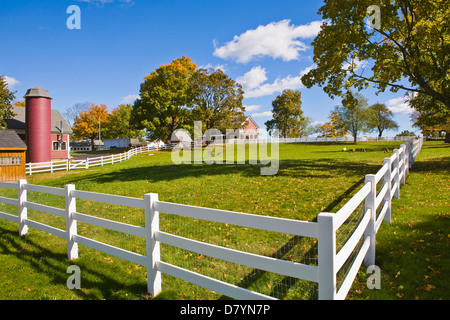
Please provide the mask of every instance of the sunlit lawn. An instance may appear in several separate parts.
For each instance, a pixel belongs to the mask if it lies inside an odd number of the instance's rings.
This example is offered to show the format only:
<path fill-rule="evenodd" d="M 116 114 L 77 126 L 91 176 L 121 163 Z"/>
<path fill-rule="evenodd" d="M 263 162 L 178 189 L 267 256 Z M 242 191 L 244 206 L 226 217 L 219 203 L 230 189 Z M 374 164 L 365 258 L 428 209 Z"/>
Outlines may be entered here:
<path fill-rule="evenodd" d="M 261 164 L 190 164 L 174 165 L 169 151 L 138 155 L 127 162 L 84 170 L 28 176 L 28 183 L 59 187 L 72 183 L 80 190 L 142 198 L 145 193 L 158 193 L 160 200 L 165 201 L 248 213 L 311 221 L 322 211 L 335 212 L 361 187 L 365 173 L 376 173 L 383 161 L 400 143 L 387 143 L 331 144 L 280 144 L 280 168 L 275 176 L 260 176 Z M 77 261 L 67 261 L 65 241 L 31 228 L 27 236 L 18 238 L 16 224 L 0 220 L 0 284 L 0 297 L 4 299 L 147 299 L 145 268 L 82 246 Z M 181 218 L 161 213 L 160 230 L 195 239 L 256 253 L 314 265 L 317 261 L 315 241 L 240 227 Z M 254 290 L 284 299 L 316 299 L 316 287 L 308 283 L 226 263 L 190 252 L 162 246 L 162 260 Z M 77 211 L 110 219 L 143 226 L 143 213 L 138 210 L 87 201 L 77 200 Z M 163 274 L 163 291 L 159 298 L 166 299 L 219 299 L 221 295 Z M 79 234 L 144 254 L 145 248 L 141 239 L 78 223 Z M 73 263 L 79 266 L 82 273 L 81 290 L 68 290 L 66 268 Z M 63 208 L 64 203 L 62 198 L 29 192 L 29 200 Z M 30 211 L 29 218 L 65 229 L 64 219 Z M 2 211 L 16 214 L 15 207 L 0 205 Z M 355 153 L 341 152 L 344 147 L 348 150 L 357 148 Z M 406 201 L 408 184 L 400 201 Z M 440 154 L 449 148 L 436 149 Z M 389 147 L 389 154 L 383 151 Z M 367 152 L 360 152 L 363 147 Z M 420 168 L 419 161 L 415 167 Z"/>

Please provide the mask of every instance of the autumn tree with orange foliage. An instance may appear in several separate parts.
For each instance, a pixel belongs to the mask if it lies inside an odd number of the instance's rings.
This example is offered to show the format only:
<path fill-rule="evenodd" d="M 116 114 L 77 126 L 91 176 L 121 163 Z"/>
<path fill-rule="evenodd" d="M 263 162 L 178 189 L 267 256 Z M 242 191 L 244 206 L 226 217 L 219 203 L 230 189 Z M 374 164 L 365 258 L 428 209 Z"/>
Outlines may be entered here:
<path fill-rule="evenodd" d="M 343 137 L 347 135 L 348 134 L 348 130 L 344 128 L 340 125 L 341 121 L 341 120 L 338 113 L 336 112 L 331 112 L 329 116 L 330 122 L 327 122 L 318 128 L 320 133 L 319 137 Z"/>
<path fill-rule="evenodd" d="M 87 111 L 82 111 L 75 119 L 75 123 L 73 127 L 72 127 L 74 139 L 78 140 L 83 139 L 87 139 L 91 140 L 91 144 L 94 151 L 95 148 L 94 141 L 100 138 L 101 126 L 107 124 L 109 120 L 109 116 L 107 106 L 103 104 L 99 106 L 94 104 L 92 104 Z"/>
<path fill-rule="evenodd" d="M 132 125 L 139 130 L 146 129 L 150 138 L 155 139 L 159 138 L 165 141 L 171 138 L 172 133 L 177 129 L 184 128 L 189 125 L 187 122 L 190 112 L 188 104 L 191 99 L 188 93 L 189 82 L 197 67 L 188 56 L 173 60 L 169 65 L 162 65 L 150 74 L 146 76 L 140 88 L 140 96 L 134 103 L 131 117 Z"/>

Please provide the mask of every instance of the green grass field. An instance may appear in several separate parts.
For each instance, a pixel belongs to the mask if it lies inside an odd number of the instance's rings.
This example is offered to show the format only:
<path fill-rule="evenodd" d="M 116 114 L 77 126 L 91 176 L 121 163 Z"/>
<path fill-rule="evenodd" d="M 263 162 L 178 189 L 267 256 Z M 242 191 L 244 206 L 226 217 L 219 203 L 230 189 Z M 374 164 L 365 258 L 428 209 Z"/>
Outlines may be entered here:
<path fill-rule="evenodd" d="M 159 193 L 159 200 L 184 204 L 293 219 L 314 221 L 320 212 L 336 212 L 362 185 L 365 174 L 376 173 L 381 167 L 382 162 L 400 143 L 389 142 L 385 143 L 335 144 L 280 144 L 280 168 L 275 176 L 260 176 L 261 164 L 221 165 L 194 164 L 173 165 L 169 151 L 162 151 L 139 155 L 126 162 L 84 170 L 27 176 L 28 183 L 59 187 L 75 183 L 76 189 L 141 198 L 146 193 Z M 448 264 L 448 188 L 449 146 L 439 142 L 426 143 L 401 192 L 401 199 L 394 201 L 393 225 L 383 224 L 377 237 L 377 260 L 382 270 L 382 290 L 365 290 L 364 273 L 360 273 L 349 297 L 353 299 L 420 299 L 448 298 L 448 284 L 444 281 L 445 268 Z M 145 268 L 82 246 L 77 260 L 67 261 L 65 241 L 32 228 L 25 237 L 18 237 L 18 225 L 0 219 L 0 299 L 151 299 L 146 292 Z M 232 248 L 313 265 L 317 264 L 317 253 L 315 240 L 177 217 L 161 213 L 160 227 L 163 231 Z M 220 261 L 183 250 L 162 246 L 162 260 L 238 285 L 283 299 L 316 299 L 317 287 L 310 283 Z M 77 212 L 142 226 L 144 222 L 143 211 L 77 199 Z M 221 299 L 221 295 L 163 274 L 162 294 L 157 299 Z M 145 253 L 145 247 L 141 239 L 78 223 L 78 233 L 134 252 Z M 410 272 L 418 277 L 409 284 L 398 280 L 408 277 L 407 262 L 416 266 L 413 257 L 406 261 L 410 251 L 422 256 L 432 270 L 425 270 L 429 278 Z M 81 290 L 68 290 L 66 284 L 67 278 L 66 269 L 73 264 L 81 268 Z M 64 200 L 60 197 L 29 192 L 29 201 L 64 208 Z M 29 218 L 64 229 L 64 219 L 29 210 Z M 0 203 L 0 211 L 17 214 L 17 208 Z M 342 152 L 342 147 L 359 149 L 364 148 L 366 152 Z M 402 248 L 416 241 L 416 250 Z M 416 289 L 423 286 L 425 294 L 416 294 Z M 10 190 L 2 189 L 1 194 L 7 197 Z M 428 233 L 429 240 L 416 238 Z M 402 286 L 402 291 L 387 288 L 392 287 Z M 385 148 L 390 148 L 390 153 L 384 153 Z"/>

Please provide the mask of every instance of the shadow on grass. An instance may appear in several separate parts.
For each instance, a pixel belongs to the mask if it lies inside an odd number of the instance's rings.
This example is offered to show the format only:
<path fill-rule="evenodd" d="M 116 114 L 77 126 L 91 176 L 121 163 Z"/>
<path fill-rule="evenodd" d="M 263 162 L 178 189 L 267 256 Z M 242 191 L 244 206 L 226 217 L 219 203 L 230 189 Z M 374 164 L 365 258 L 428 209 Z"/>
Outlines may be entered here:
<path fill-rule="evenodd" d="M 230 175 L 239 175 L 247 177 L 261 177 L 261 168 L 266 167 L 270 165 L 254 164 L 185 164 L 177 165 L 173 164 L 161 165 L 151 165 L 121 169 L 109 172 L 96 171 L 91 173 L 85 173 L 79 176 L 75 175 L 65 177 L 64 182 L 74 184 L 78 182 L 88 180 L 94 183 L 101 184 L 128 181 L 148 181 L 152 182 L 167 181 L 191 177 Z M 369 173 L 375 173 L 382 166 L 369 164 L 362 162 L 323 158 L 312 160 L 286 160 L 280 161 L 278 171 L 274 176 L 298 178 L 320 178 L 324 179 L 336 177 L 336 175 L 352 175 L 363 176 Z"/>
<path fill-rule="evenodd" d="M 100 271 L 99 264 L 93 264 L 97 267 L 92 268 L 92 263 L 79 259 L 68 261 L 66 253 L 55 253 L 54 251 L 39 245 L 35 237 L 27 235 L 19 237 L 18 232 L 9 230 L 0 226 L 0 253 L 3 255 L 8 255 L 20 260 L 26 265 L 35 270 L 35 274 L 44 274 L 49 281 L 49 285 L 62 286 L 66 286 L 70 274 L 65 273 L 70 265 L 75 265 L 79 267 L 81 271 L 81 289 L 71 290 L 71 293 L 84 300 L 109 299 L 113 300 L 118 298 L 115 294 L 121 290 L 134 293 L 138 296 L 143 297 L 147 295 L 146 290 L 146 283 L 144 279 L 141 283 L 135 282 L 131 284 L 125 284 L 107 275 L 113 271 L 104 272 Z M 34 279 L 29 275 L 30 279 L 29 286 L 32 287 Z M 33 232 L 39 232 L 34 229 Z M 65 249 L 65 240 L 63 246 Z M 24 277 L 28 277 L 25 273 Z M 26 283 L 25 279 L 22 283 Z"/>
<path fill-rule="evenodd" d="M 450 170 L 450 157 L 446 157 L 439 160 L 425 160 L 414 163 L 411 169 L 409 169 L 413 172 L 421 173 L 428 172 L 434 172 Z"/>

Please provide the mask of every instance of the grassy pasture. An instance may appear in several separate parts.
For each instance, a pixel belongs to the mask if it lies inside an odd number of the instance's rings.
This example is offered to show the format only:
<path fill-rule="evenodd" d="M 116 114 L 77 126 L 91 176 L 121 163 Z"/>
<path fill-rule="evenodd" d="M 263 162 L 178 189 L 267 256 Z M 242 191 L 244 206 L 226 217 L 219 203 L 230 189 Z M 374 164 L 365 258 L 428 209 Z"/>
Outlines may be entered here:
<path fill-rule="evenodd" d="M 381 166 L 383 158 L 390 156 L 393 149 L 401 143 L 388 142 L 384 143 L 336 144 L 280 144 L 280 168 L 275 176 L 260 176 L 261 164 L 193 164 L 173 165 L 169 151 L 162 151 L 139 155 L 126 162 L 83 170 L 28 176 L 28 183 L 59 187 L 74 183 L 78 190 L 90 191 L 142 198 L 145 193 L 159 193 L 159 200 L 205 207 L 286 218 L 313 221 L 321 211 L 336 212 L 362 185 L 365 174 L 376 173 Z M 24 237 L 18 238 L 16 225 L 0 219 L 0 299 L 150 299 L 146 292 L 145 268 L 85 247 L 80 247 L 80 258 L 74 261 L 67 261 L 64 240 L 33 229 Z M 314 265 L 318 262 L 315 240 L 221 224 L 182 218 L 161 213 L 160 229 L 164 231 L 232 248 Z M 317 295 L 316 286 L 304 281 L 283 277 L 221 261 L 167 246 L 162 246 L 162 260 L 238 285 L 283 299 L 314 299 Z M 143 211 L 77 199 L 77 211 L 83 213 L 137 225 L 144 225 Z M 221 299 L 221 295 L 163 274 L 163 292 L 157 299 Z M 78 223 L 79 234 L 135 252 L 146 253 L 141 239 Z M 71 291 L 66 288 L 67 267 L 74 264 L 80 267 L 82 280 L 81 289 Z M 59 197 L 29 192 L 29 201 L 64 208 L 64 200 Z M 64 229 L 64 219 L 37 212 L 29 212 L 30 219 L 43 222 Z M 16 214 L 17 208 L 1 204 L 0 211 Z M 356 147 L 357 153 L 341 152 L 345 146 L 348 151 Z M 7 196 L 8 190 L 2 189 L 0 194 Z M 383 153 L 386 148 L 390 149 L 390 153 Z M 358 152 L 363 147 L 367 152 Z"/>

